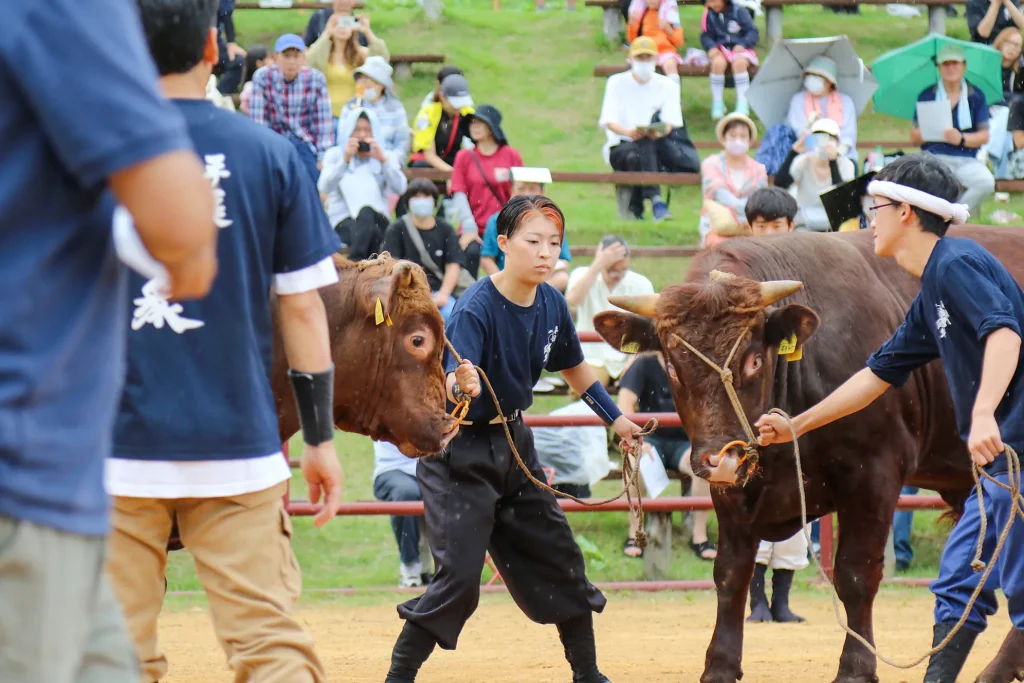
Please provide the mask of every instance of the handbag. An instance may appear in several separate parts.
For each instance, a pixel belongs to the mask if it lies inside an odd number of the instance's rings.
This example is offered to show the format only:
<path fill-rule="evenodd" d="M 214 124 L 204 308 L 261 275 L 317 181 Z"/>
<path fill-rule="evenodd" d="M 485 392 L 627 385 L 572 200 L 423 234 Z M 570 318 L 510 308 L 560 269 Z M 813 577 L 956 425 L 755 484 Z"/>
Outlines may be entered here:
<path fill-rule="evenodd" d="M 402 217 L 408 235 L 420 257 L 422 266 L 427 269 L 438 279 L 443 282 L 444 274 L 427 251 L 417 228 L 412 222 L 411 215 L 407 213 Z M 453 297 L 458 298 L 466 289 L 474 284 L 475 280 L 468 271 L 460 266 L 460 274 L 456 285 L 452 293 Z"/>

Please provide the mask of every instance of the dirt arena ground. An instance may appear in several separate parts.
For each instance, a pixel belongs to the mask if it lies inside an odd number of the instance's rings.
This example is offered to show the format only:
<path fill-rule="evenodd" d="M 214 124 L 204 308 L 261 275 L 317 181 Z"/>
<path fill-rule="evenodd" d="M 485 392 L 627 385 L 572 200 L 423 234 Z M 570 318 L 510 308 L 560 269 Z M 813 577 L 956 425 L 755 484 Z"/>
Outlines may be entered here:
<path fill-rule="evenodd" d="M 602 670 L 616 683 L 696 683 L 714 624 L 715 602 L 711 593 L 612 594 L 606 612 L 597 618 L 598 652 Z M 436 651 L 417 679 L 422 683 L 566 683 L 570 678 L 554 628 L 535 625 L 523 616 L 507 596 L 484 596 L 479 610 L 468 625 L 455 652 Z M 834 677 L 844 636 L 833 619 L 831 604 L 825 595 L 799 593 L 793 601 L 795 610 L 808 618 L 807 624 L 787 626 L 767 624 L 748 625 L 745 638 L 744 681 L 755 683 L 826 683 Z M 340 601 L 305 604 L 299 614 L 315 637 L 331 681 L 351 683 L 381 683 L 389 664 L 391 647 L 401 626 L 392 601 L 374 598 L 371 605 Z M 165 683 L 230 683 L 232 679 L 203 606 L 176 606 L 162 616 L 160 636 L 171 665 Z M 931 644 L 931 598 L 925 590 L 886 589 L 875 604 L 876 640 L 886 653 L 905 660 L 925 652 Z M 1003 608 L 979 641 L 965 669 L 964 680 L 972 680 L 996 652 L 1010 625 Z M 917 683 L 923 676 L 923 665 L 907 672 L 879 665 L 881 683 Z"/>

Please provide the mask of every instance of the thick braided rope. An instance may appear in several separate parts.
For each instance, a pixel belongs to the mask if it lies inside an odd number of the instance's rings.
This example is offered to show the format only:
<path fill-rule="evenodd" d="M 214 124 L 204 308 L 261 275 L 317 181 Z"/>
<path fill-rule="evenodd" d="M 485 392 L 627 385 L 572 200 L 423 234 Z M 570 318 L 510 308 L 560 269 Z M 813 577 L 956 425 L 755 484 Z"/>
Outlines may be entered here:
<path fill-rule="evenodd" d="M 639 492 L 639 459 L 642 455 L 642 437 L 652 434 L 658 428 L 658 420 L 650 419 L 636 437 L 633 447 L 626 445 L 624 441 L 619 444 L 623 453 L 622 468 L 623 490 L 613 497 L 597 501 L 582 499 L 557 490 L 535 477 L 521 457 L 515 444 L 497 396 L 484 370 L 478 366 L 474 366 L 486 385 L 497 411 L 509 445 L 519 467 L 534 485 L 558 497 L 566 498 L 588 507 L 598 507 L 618 500 L 625 496 L 630 507 L 638 519 L 638 529 L 635 540 L 638 547 L 645 548 L 647 544 L 647 538 L 644 529 L 644 516 L 642 498 L 638 493 L 635 503 L 630 490 L 635 488 Z M 461 364 L 462 359 L 445 335 L 444 340 L 445 346 L 457 363 Z M 455 412 L 460 412 L 463 419 L 468 411 L 469 400 L 468 398 L 455 407 Z"/>

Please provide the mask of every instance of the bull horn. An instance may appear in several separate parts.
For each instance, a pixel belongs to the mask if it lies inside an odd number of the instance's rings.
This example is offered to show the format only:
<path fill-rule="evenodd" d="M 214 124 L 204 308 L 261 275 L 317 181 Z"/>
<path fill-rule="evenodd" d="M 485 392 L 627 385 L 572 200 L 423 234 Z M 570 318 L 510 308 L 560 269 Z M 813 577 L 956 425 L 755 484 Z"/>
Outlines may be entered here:
<path fill-rule="evenodd" d="M 641 315 L 649 317 L 654 317 L 656 308 L 660 295 L 656 293 L 654 294 L 619 296 L 611 296 L 608 300 L 611 304 L 625 310 Z"/>
<path fill-rule="evenodd" d="M 773 304 L 778 301 L 789 296 L 802 289 L 803 283 L 799 281 L 783 280 L 761 282 L 760 287 L 762 298 L 762 305 L 766 307 Z"/>
<path fill-rule="evenodd" d="M 410 286 L 413 282 L 414 270 L 416 266 L 412 262 L 401 260 L 395 263 L 392 272 L 393 276 L 399 278 L 399 285 L 403 288 Z"/>

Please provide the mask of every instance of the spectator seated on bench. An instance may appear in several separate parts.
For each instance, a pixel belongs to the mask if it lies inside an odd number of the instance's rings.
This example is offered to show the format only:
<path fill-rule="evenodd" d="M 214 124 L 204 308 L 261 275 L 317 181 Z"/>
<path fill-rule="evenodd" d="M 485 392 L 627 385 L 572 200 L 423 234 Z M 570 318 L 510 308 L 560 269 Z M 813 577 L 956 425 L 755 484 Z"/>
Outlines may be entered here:
<path fill-rule="evenodd" d="M 363 65 L 355 69 L 356 94 L 344 104 L 342 111 L 344 112 L 361 107 L 374 111 L 380 125 L 380 137 L 377 142 L 389 157 L 394 158 L 403 168 L 409 152 L 410 140 L 408 117 L 403 105 L 394 90 L 392 78 L 393 69 L 383 57 L 373 55 L 367 57 Z"/>
<path fill-rule="evenodd" d="M 712 118 L 716 120 L 725 116 L 724 92 L 726 71 L 731 67 L 736 91 L 736 112 L 749 116 L 749 105 L 746 99 L 746 93 L 750 84 L 749 67 L 758 65 L 758 59 L 753 49 L 759 40 L 759 32 L 748 9 L 735 4 L 732 0 L 706 0 L 702 20 L 701 45 L 708 54 L 711 64 L 710 80 L 712 96 Z"/>
<path fill-rule="evenodd" d="M 739 113 L 733 113 L 721 119 L 716 127 L 716 135 L 724 151 L 706 158 L 701 167 L 702 190 L 704 199 L 714 201 L 726 207 L 737 217 L 742 216 L 748 196 L 758 188 L 767 186 L 767 173 L 765 167 L 747 154 L 752 142 L 756 141 L 757 129 L 751 118 Z M 711 229 L 709 214 L 704 210 L 701 215 L 699 229 L 703 245 Z"/>
<path fill-rule="evenodd" d="M 1002 86 L 1004 98 L 1004 104 L 1008 106 L 1016 99 L 1024 95 L 1024 76 L 1021 72 L 1022 60 L 1022 47 L 1024 47 L 1024 37 L 1018 27 L 1014 26 L 1004 29 L 999 33 L 992 45 L 994 49 L 999 50 L 1002 56 Z"/>
<path fill-rule="evenodd" d="M 627 39 L 630 43 L 640 36 L 647 36 L 653 38 L 658 50 L 657 63 L 662 69 L 665 75 L 678 84 L 680 80 L 677 67 L 683 62 L 679 52 L 684 43 L 678 7 L 676 0 L 631 0 L 628 12 Z"/>
<path fill-rule="evenodd" d="M 608 436 L 605 428 L 599 426 L 579 427 L 536 427 L 532 429 L 538 461 L 544 470 L 554 470 L 550 486 L 561 492 L 581 499 L 591 497 L 591 486 L 605 478 L 611 470 L 611 463 L 608 456 Z M 550 413 L 557 416 L 572 416 L 591 415 L 592 411 L 581 399 Z"/>
<path fill-rule="evenodd" d="M 1008 123 L 1008 132 L 1012 137 L 1012 151 L 1008 154 L 1007 174 L 1010 179 L 1024 179 L 1024 98 L 1019 98 L 1010 105 L 1010 111 Z"/>
<path fill-rule="evenodd" d="M 492 275 L 503 269 L 505 257 L 499 246 L 497 230 L 497 217 L 500 211 L 494 213 L 487 221 L 480 250 L 480 266 L 486 275 Z M 547 168 L 534 168 L 514 167 L 510 169 L 512 179 L 511 192 L 512 196 L 538 195 L 544 194 L 544 185 L 551 182 L 551 174 Z M 561 292 L 565 293 L 569 277 L 568 268 L 572 258 L 566 235 L 563 235 L 560 254 L 553 270 L 546 281 Z"/>
<path fill-rule="evenodd" d="M 252 79 L 257 70 L 272 63 L 273 59 L 264 45 L 251 45 L 247 52 L 245 59 L 242 87 L 239 98 L 239 110 L 247 115 L 249 114 L 252 92 Z"/>
<path fill-rule="evenodd" d="M 356 94 L 355 71 L 364 64 L 369 55 L 381 56 L 386 62 L 390 58 L 386 43 L 375 36 L 370 27 L 369 15 L 363 14 L 358 17 L 359 31 L 347 24 L 352 21 L 352 16 L 334 14 L 328 20 L 324 31 L 308 50 L 308 65 L 322 72 L 326 78 L 333 116 L 337 119 L 341 116 L 343 105 Z M 359 31 L 367 36 L 370 46 L 364 47 L 359 44 Z"/>
<path fill-rule="evenodd" d="M 374 441 L 373 445 L 374 455 L 373 491 L 376 499 L 387 502 L 406 502 L 423 501 L 416 474 L 417 460 L 404 455 L 391 443 Z M 423 567 L 420 557 L 420 533 L 419 518 L 415 516 L 390 516 L 391 524 L 400 554 L 399 587 L 418 587 L 424 585 L 429 577 L 423 576 Z"/>
<path fill-rule="evenodd" d="M 798 138 L 807 133 L 809 129 L 818 119 L 825 118 L 830 119 L 836 123 L 839 129 L 839 153 L 856 163 L 858 159 L 856 147 L 857 137 L 857 110 L 852 98 L 838 91 L 838 68 L 834 60 L 826 56 L 819 56 L 812 59 L 804 70 L 803 89 L 794 95 L 790 103 L 786 122 L 793 130 Z"/>
<path fill-rule="evenodd" d="M 789 233 L 794 231 L 796 224 L 795 220 L 799 209 L 797 202 L 790 193 L 779 187 L 765 187 L 754 191 L 749 198 L 745 208 L 745 217 L 753 236 L 764 236 Z"/>
<path fill-rule="evenodd" d="M 323 33 L 331 16 L 336 15 L 353 17 L 355 5 L 355 0 L 333 0 L 331 9 L 321 9 L 314 11 L 309 20 L 304 37 L 307 45 L 312 45 Z M 362 32 L 358 32 L 359 44 L 363 47 L 369 47 L 369 40 Z"/>
<path fill-rule="evenodd" d="M 1018 30 L 1024 30 L 1024 14 L 1018 0 L 967 0 L 966 7 L 966 19 L 972 41 L 990 45 L 1002 30 L 1015 26 Z"/>
<path fill-rule="evenodd" d="M 452 172 L 456 155 L 460 149 L 472 147 L 469 129 L 470 118 L 474 111 L 474 103 L 469 91 L 468 83 L 462 74 L 454 67 L 444 67 L 439 72 L 439 78 L 445 74 L 430 102 L 425 101 L 415 119 L 410 167 L 432 168 Z"/>
<path fill-rule="evenodd" d="M 791 190 L 799 206 L 801 228 L 809 231 L 826 232 L 830 230 L 830 223 L 820 196 L 824 192 L 853 179 L 856 172 L 854 163 L 847 158 L 840 156 L 839 125 L 831 118 L 820 118 L 812 124 L 809 133 L 804 133 L 793 146 L 775 177 L 774 182 L 777 187 Z"/>

